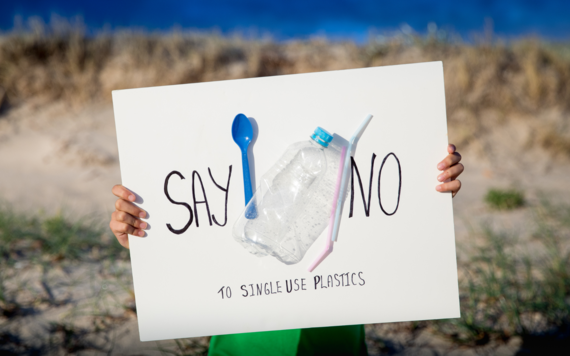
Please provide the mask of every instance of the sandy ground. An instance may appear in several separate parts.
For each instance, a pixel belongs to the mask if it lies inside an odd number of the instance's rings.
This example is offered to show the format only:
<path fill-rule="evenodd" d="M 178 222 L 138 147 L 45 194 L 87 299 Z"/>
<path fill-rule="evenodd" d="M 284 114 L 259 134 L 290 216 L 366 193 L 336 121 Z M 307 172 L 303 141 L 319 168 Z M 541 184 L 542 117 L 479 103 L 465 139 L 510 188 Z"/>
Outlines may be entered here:
<path fill-rule="evenodd" d="M 33 211 L 44 210 L 50 214 L 62 208 L 66 213 L 81 215 L 96 213 L 107 213 L 114 210 L 111 189 L 113 185 L 121 182 L 113 113 L 111 105 L 94 106 L 78 111 L 61 104 L 57 104 L 39 109 L 24 107 L 16 109 L 0 120 L 0 166 L 2 170 L 0 181 L 0 196 L 19 210 L 28 210 Z"/>
<path fill-rule="evenodd" d="M 54 213 L 61 209 L 65 214 L 75 217 L 92 216 L 107 220 L 114 208 L 115 199 L 111 192 L 111 186 L 121 182 L 112 106 L 108 103 L 93 104 L 81 109 L 71 108 L 61 102 L 46 107 L 36 108 L 26 106 L 14 109 L 0 118 L 0 198 L 19 211 Z M 523 127 L 503 127 L 496 130 L 482 141 L 471 145 L 466 151 L 459 147 L 466 170 L 462 176 L 463 190 L 454 200 L 456 239 L 460 265 L 467 257 L 473 240 L 470 230 L 482 223 L 491 223 L 525 232 L 529 212 L 524 209 L 500 214 L 498 221 L 497 214 L 489 211 L 482 200 L 489 187 L 519 187 L 525 191 L 529 200 L 537 200 L 543 193 L 555 200 L 570 201 L 570 164 L 553 160 L 547 153 L 537 149 L 525 151 L 524 142 L 531 133 Z M 93 266 L 85 264 L 47 272 L 20 266 L 33 279 L 42 273 L 56 281 L 52 293 L 55 299 L 62 298 L 74 302 L 57 306 L 52 303 L 31 315 L 20 318 L 10 326 L 14 330 L 24 330 L 23 338 L 34 339 L 34 333 L 42 333 L 38 326 L 66 317 L 84 301 L 102 300 L 105 290 L 115 290 L 114 297 L 123 305 L 128 304 L 132 287 L 129 263 L 124 263 L 111 266 Z M 450 351 L 450 344 L 436 337 L 397 331 L 397 327 L 388 324 L 368 328 L 367 332 L 372 333 L 377 327 L 394 346 L 391 354 L 475 354 L 474 350 L 462 349 Z M 112 354 L 159 354 L 157 344 L 139 342 L 135 315 L 121 312 L 117 316 L 116 327 L 103 336 L 91 336 L 94 344 L 113 345 Z M 520 342 L 514 337 L 511 342 L 492 353 L 508 355 L 515 353 Z M 114 278 L 112 287 L 108 282 L 106 267 L 121 270 L 120 278 Z M 378 346 L 370 343 L 372 355 Z M 26 277 L 21 277 L 18 283 L 25 283 Z"/>

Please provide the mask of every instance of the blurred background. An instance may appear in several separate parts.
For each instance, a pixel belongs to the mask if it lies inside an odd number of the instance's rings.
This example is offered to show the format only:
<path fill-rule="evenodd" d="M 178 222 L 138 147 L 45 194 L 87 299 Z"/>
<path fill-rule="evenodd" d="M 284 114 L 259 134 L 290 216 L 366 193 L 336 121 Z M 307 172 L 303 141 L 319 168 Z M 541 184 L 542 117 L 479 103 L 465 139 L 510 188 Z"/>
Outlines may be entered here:
<path fill-rule="evenodd" d="M 292 1 L 102 1 L 95 2 L 23 0 L 0 4 L 0 354 L 138 354 L 200 355 L 208 353 L 208 337 L 140 344 L 128 251 L 118 245 L 107 226 L 115 203 L 110 188 L 121 182 L 111 98 L 111 90 L 443 60 L 449 137 L 461 153 L 467 170 L 461 177 L 463 188 L 454 201 L 454 211 L 462 319 L 366 325 L 368 351 L 372 355 L 442 354 L 567 355 L 570 343 L 570 1 L 478 1 L 420 0 L 393 2 L 336 0 Z"/>

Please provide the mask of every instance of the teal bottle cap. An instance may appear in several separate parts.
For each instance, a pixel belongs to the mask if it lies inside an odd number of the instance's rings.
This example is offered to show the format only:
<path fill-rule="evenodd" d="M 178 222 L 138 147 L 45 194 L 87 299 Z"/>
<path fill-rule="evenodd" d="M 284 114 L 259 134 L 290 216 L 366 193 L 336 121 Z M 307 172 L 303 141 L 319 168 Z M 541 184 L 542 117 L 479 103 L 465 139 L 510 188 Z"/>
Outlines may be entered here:
<path fill-rule="evenodd" d="M 332 141 L 333 137 L 331 134 L 322 128 L 321 127 L 317 127 L 311 137 L 314 141 L 318 143 L 324 147 L 328 147 L 328 144 Z"/>

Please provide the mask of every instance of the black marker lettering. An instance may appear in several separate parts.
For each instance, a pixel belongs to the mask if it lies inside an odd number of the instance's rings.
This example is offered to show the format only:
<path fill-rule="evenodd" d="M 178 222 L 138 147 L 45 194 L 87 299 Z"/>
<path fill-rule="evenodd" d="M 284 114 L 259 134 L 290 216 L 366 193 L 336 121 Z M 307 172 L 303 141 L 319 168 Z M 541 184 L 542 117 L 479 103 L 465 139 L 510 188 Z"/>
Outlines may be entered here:
<path fill-rule="evenodd" d="M 191 207 L 187 203 L 183 202 L 177 202 L 173 200 L 170 196 L 168 192 L 168 186 L 169 178 L 174 174 L 178 175 L 181 179 L 185 179 L 181 173 L 177 171 L 173 171 L 168 174 L 165 180 L 164 187 L 164 192 L 168 200 L 172 203 L 177 205 L 181 205 L 185 206 L 188 210 L 190 214 L 189 219 L 187 223 L 183 228 L 178 230 L 173 228 L 169 223 L 166 224 L 168 229 L 175 234 L 181 234 L 185 232 L 191 225 L 193 221 L 193 213 Z"/>
<path fill-rule="evenodd" d="M 279 285 L 279 281 L 276 281 L 276 287 L 277 293 L 281 293 L 280 287 L 281 288 Z"/>
<path fill-rule="evenodd" d="M 338 274 L 335 274 L 334 277 L 337 282 L 337 285 L 335 286 L 340 286 L 340 281 L 338 279 Z"/>
<path fill-rule="evenodd" d="M 379 171 L 378 184 L 378 194 L 379 204 L 381 209 L 386 215 L 391 216 L 391 215 L 395 214 L 399 206 L 401 189 L 402 181 L 401 167 L 400 162 L 396 155 L 394 153 L 390 153 L 384 157 L 382 164 Z M 381 198 L 381 192 L 380 187 L 382 170 L 387 158 L 391 155 L 395 158 L 398 165 L 399 180 L 398 195 L 396 207 L 392 213 L 387 213 L 384 209 L 382 205 Z"/>
<path fill-rule="evenodd" d="M 211 179 L 216 186 L 221 190 L 225 192 L 225 216 L 223 224 L 218 223 L 218 222 L 213 214 L 212 218 L 215 224 L 219 226 L 225 226 L 227 222 L 227 212 L 228 200 L 230 181 L 232 170 L 232 165 L 230 165 L 229 168 L 229 173 L 226 188 L 224 188 L 218 184 L 217 184 L 212 175 L 210 168 L 208 166 L 208 171 Z"/>
<path fill-rule="evenodd" d="M 246 287 L 247 286 L 243 285 L 239 288 L 245 292 L 246 293 L 241 295 L 244 297 L 247 297 L 248 295 L 248 291 L 247 293 Z"/>
<path fill-rule="evenodd" d="M 363 274 L 363 272 L 359 272 L 358 275 L 362 282 L 362 284 L 358 284 L 362 286 L 365 285 L 365 281 L 362 277 L 361 274 Z"/>
<path fill-rule="evenodd" d="M 199 227 L 199 222 L 198 215 L 197 204 L 205 204 L 207 211 L 207 215 L 209 220 L 209 224 L 211 227 L 212 223 L 212 219 L 210 215 L 209 205 L 207 199 L 205 191 L 200 175 L 197 171 L 193 171 L 192 176 L 192 190 L 194 205 L 194 209 L 196 217 L 196 226 Z M 195 176 L 197 175 L 200 182 L 200 184 L 204 199 L 203 201 L 196 201 L 195 188 Z"/>
<path fill-rule="evenodd" d="M 368 218 L 370 212 L 371 194 L 373 175 L 374 163 L 376 156 L 373 152 L 372 156 L 370 176 L 368 198 L 367 202 L 364 193 L 364 191 L 361 179 L 358 169 L 353 157 L 351 157 L 351 194 L 350 207 L 349 218 L 353 216 L 354 194 L 354 174 L 355 170 L 357 175 L 364 206 L 365 214 Z"/>
<path fill-rule="evenodd" d="M 301 281 L 301 288 L 302 290 L 306 290 L 305 285 L 305 278 L 302 278 Z"/>

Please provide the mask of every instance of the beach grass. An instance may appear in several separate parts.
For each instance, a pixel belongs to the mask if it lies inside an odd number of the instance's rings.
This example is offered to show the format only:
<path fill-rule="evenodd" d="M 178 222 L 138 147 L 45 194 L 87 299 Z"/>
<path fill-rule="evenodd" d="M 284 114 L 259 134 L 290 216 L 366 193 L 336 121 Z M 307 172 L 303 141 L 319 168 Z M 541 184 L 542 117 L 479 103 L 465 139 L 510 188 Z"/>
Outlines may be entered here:
<path fill-rule="evenodd" d="M 317 38 L 280 42 L 262 38 L 179 31 L 159 33 L 124 31 L 87 34 L 81 26 L 64 22 L 47 24 L 32 19 L 28 27 L 22 30 L 0 34 L 0 116 L 22 105 L 42 106 L 60 100 L 73 107 L 96 101 L 109 101 L 112 90 L 131 88 L 389 65 L 442 60 L 444 67 L 448 124 L 450 141 L 466 149 L 470 146 L 486 148 L 484 139 L 503 127 L 526 127 L 530 131 L 523 141 L 525 150 L 542 149 L 551 157 L 570 158 L 570 42 L 553 43 L 530 37 L 507 41 L 499 38 L 485 38 L 464 41 L 451 35 L 440 38 L 411 34 L 372 37 L 363 45 Z M 570 339 L 570 207 L 543 200 L 539 203 L 527 202 L 523 192 L 515 189 L 491 189 L 485 198 L 488 207 L 497 214 L 510 214 L 510 210 L 533 211 L 531 243 L 521 241 L 520 231 L 484 226 L 474 233 L 479 244 L 467 263 L 460 264 L 459 282 L 462 318 L 450 320 L 407 323 L 402 330 L 412 334 L 428 329 L 442 336 L 458 347 L 480 348 L 507 342 L 516 336 L 546 351 L 548 344 L 558 346 Z M 130 269 L 116 269 L 115 261 L 128 263 L 128 251 L 119 245 L 103 221 L 91 218 L 74 219 L 62 212 L 54 215 L 19 213 L 3 203 L 0 207 L 0 337 L 5 343 L 0 349 L 15 352 L 24 349 L 19 335 L 6 326 L 44 308 L 62 308 L 71 303 L 64 294 L 54 293 L 63 270 L 69 290 L 86 280 L 94 282 L 94 293 L 50 325 L 46 347 L 37 349 L 40 354 L 54 349 L 66 353 L 94 349 L 110 352 L 113 344 L 91 337 L 113 329 L 136 314 Z M 181 355 L 199 355 L 207 353 L 207 338 L 178 340 L 174 344 L 157 343 L 154 348 L 164 354 Z M 399 350 L 378 335 L 371 335 L 383 353 Z M 87 266 L 79 277 L 69 272 Z M 20 280 L 25 273 L 38 270 L 28 279 Z"/>
<path fill-rule="evenodd" d="M 510 189 L 505 189 L 491 188 L 487 193 L 484 199 L 488 206 L 494 209 L 501 210 L 510 210 L 518 208 L 524 206 L 525 202 L 524 191 L 512 188 Z"/>
<path fill-rule="evenodd" d="M 460 280 L 461 318 L 457 319 L 415 323 L 408 332 L 412 333 L 427 328 L 444 337 L 460 347 L 482 347 L 504 343 L 513 337 L 567 340 L 570 327 L 570 206 L 552 204 L 547 199 L 526 208 L 531 210 L 534 218 L 531 249 L 519 237 L 515 231 L 494 229 L 487 226 L 481 226 L 476 251 L 467 262 L 460 265 Z M 133 304 L 116 297 L 118 293 L 132 295 L 130 270 L 112 270 L 110 259 L 126 259 L 126 252 L 102 226 L 82 220 L 71 220 L 61 213 L 51 216 L 22 214 L 3 208 L 0 218 L 0 234 L 2 259 L 0 263 L 0 314 L 5 318 L 14 320 L 25 315 L 40 302 L 55 306 L 65 305 L 66 300 L 52 295 L 49 287 L 55 283 L 46 277 L 55 266 L 71 263 L 93 263 L 106 264 L 104 284 L 89 302 L 75 307 L 56 322 L 52 322 L 49 331 L 51 347 L 74 352 L 95 347 L 84 341 L 125 322 L 136 310 Z M 22 260 L 41 266 L 43 272 L 37 276 L 39 284 L 44 285 L 43 297 L 22 303 L 17 295 L 26 291 L 20 288 L 8 288 L 5 282 L 14 279 Z M 157 343 L 155 349 L 163 354 L 180 355 L 201 355 L 207 353 L 207 339 L 180 339 L 174 344 Z M 88 326 L 75 325 L 76 320 L 89 320 Z"/>
<path fill-rule="evenodd" d="M 494 341 L 506 341 L 515 336 L 524 338 L 558 336 L 560 340 L 567 340 L 570 326 L 570 236 L 570 205 L 553 205 L 546 200 L 537 206 L 532 207 L 534 218 L 533 240 L 531 245 L 523 243 L 513 231 L 498 231 L 485 226 L 480 232 L 483 242 L 467 264 L 462 267 L 464 277 L 459 279 L 461 300 L 461 318 L 452 320 L 440 321 L 435 324 L 438 331 L 450 338 L 457 344 L 473 346 L 484 345 Z"/>
<path fill-rule="evenodd" d="M 30 260 L 57 262 L 63 260 L 84 260 L 88 258 L 99 260 L 110 258 L 114 259 L 118 258 L 123 259 L 127 258 L 126 250 L 118 247 L 115 241 L 111 239 L 110 232 L 100 221 L 84 218 L 75 221 L 67 217 L 61 212 L 55 215 L 47 216 L 40 214 L 31 214 L 15 212 L 4 204 L 0 208 L 0 256 L 2 256 L 2 265 L 11 266 L 16 262 L 23 259 Z"/>
<path fill-rule="evenodd" d="M 23 309 L 31 307 L 35 303 L 45 299 L 53 303 L 54 299 L 46 280 L 38 275 L 38 284 L 43 286 L 46 295 L 38 299 L 33 299 L 26 303 L 19 301 L 18 294 L 23 292 L 22 286 L 7 287 L 6 281 L 15 278 L 22 266 L 37 266 L 44 272 L 63 263 L 91 262 L 123 260 L 128 259 L 128 252 L 112 239 L 108 230 L 103 223 L 85 218 L 76 220 L 68 219 L 62 212 L 52 216 L 46 216 L 40 213 L 36 214 L 31 214 L 14 211 L 3 202 L 0 208 L 0 315 L 7 317 L 18 316 Z"/>
<path fill-rule="evenodd" d="M 320 37 L 301 40 L 279 41 L 235 35 L 224 36 L 218 33 L 175 30 L 164 32 L 121 31 L 87 34 L 81 24 L 73 24 L 61 19 L 48 24 L 32 17 L 25 28 L 0 35 L 0 94 L 4 113 L 24 103 L 38 106 L 60 100 L 71 106 L 80 106 L 93 101 L 110 101 L 112 90 L 131 88 L 336 70 L 442 60 L 444 69 L 448 121 L 451 141 L 462 147 L 468 147 L 509 124 L 522 123 L 531 130 L 524 142 L 524 148 L 540 147 L 554 156 L 570 157 L 570 127 L 567 123 L 570 109 L 570 42 L 551 42 L 531 37 L 507 40 L 487 34 L 466 41 L 451 33 L 440 36 L 413 34 L 371 35 L 367 43 L 357 45 L 353 42 L 328 40 Z"/>

